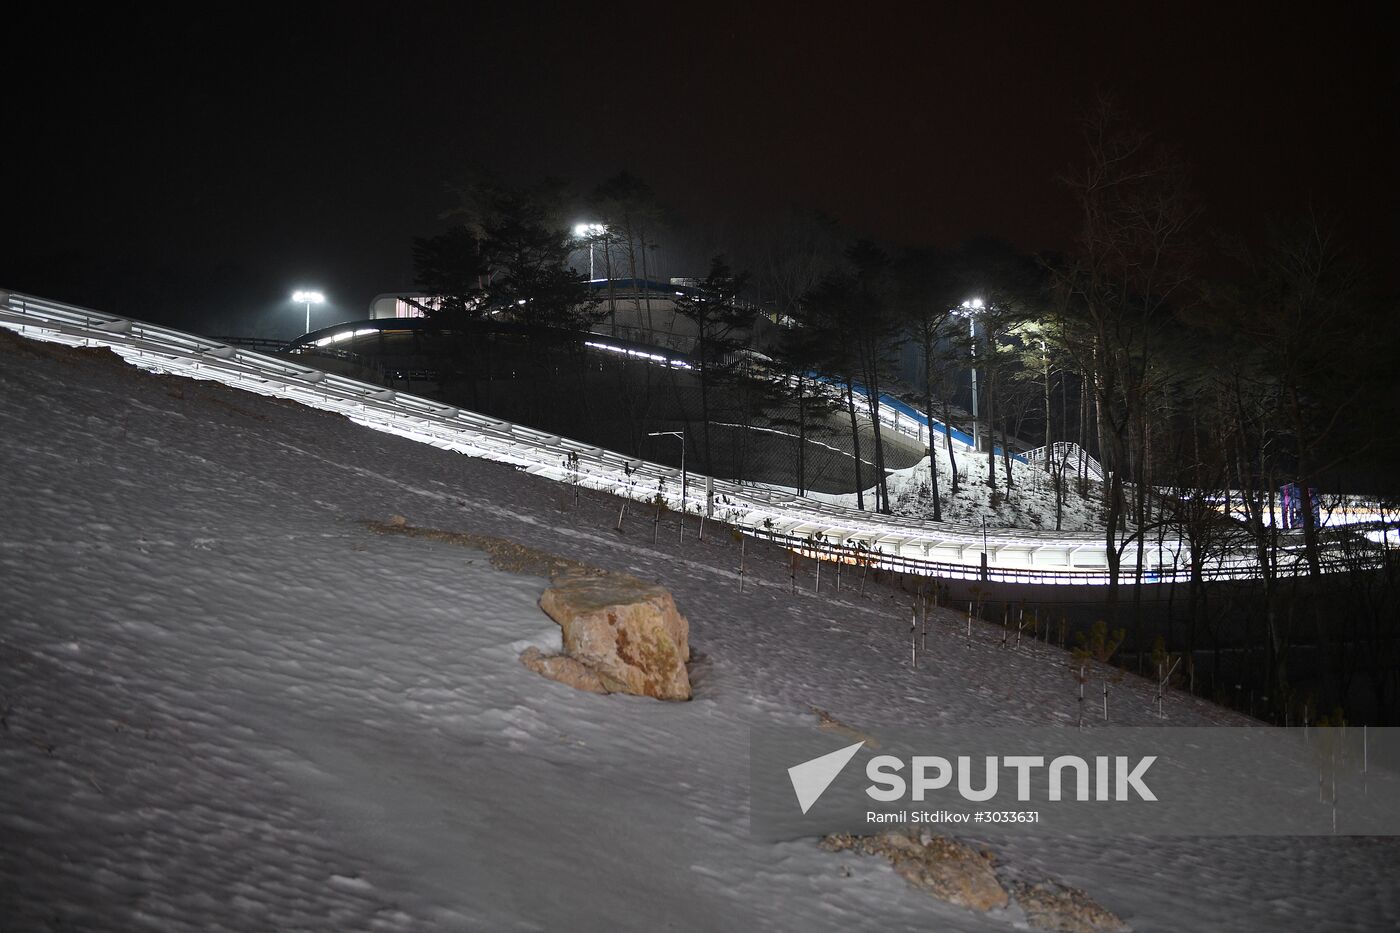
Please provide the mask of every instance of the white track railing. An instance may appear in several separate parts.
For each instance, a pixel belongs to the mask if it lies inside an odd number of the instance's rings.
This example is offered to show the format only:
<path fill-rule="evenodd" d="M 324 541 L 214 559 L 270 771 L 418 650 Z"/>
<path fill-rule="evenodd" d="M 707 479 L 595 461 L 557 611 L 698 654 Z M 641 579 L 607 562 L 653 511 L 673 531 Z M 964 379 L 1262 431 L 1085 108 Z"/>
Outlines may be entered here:
<path fill-rule="evenodd" d="M 1067 476 L 1078 476 L 1082 472 L 1090 478 L 1102 482 L 1104 478 L 1101 464 L 1074 441 L 1060 441 L 1052 443 L 1049 448 L 1043 446 L 1025 451 L 1023 455 L 1029 464 L 1040 469 L 1044 469 L 1047 453 L 1052 457 L 1051 470 L 1058 470 L 1062 465 Z"/>
<path fill-rule="evenodd" d="M 267 355 L 176 330 L 14 292 L 0 291 L 0 325 L 32 338 L 77 346 L 106 347 L 142 369 L 206 380 L 339 413 L 360 424 L 442 448 L 511 465 L 546 478 L 648 502 L 660 496 L 669 508 L 711 517 L 784 542 L 801 541 L 804 549 L 845 560 L 852 546 L 908 572 L 1020 582 L 1059 583 L 1107 583 L 1105 545 L 1103 534 L 977 528 L 880 515 L 818 502 L 770 488 L 691 475 L 685 502 L 681 502 L 681 471 L 669 466 L 638 460 L 582 442 L 474 413 L 437 401 L 320 371 L 290 359 Z M 1148 542 L 1143 553 L 1144 582 L 1176 579 L 1189 561 L 1179 541 Z M 1210 577 L 1250 577 L 1256 572 L 1247 552 L 1216 558 L 1206 570 Z M 1129 542 L 1122 557 L 1125 579 L 1131 579 L 1137 560 L 1136 544 Z"/>

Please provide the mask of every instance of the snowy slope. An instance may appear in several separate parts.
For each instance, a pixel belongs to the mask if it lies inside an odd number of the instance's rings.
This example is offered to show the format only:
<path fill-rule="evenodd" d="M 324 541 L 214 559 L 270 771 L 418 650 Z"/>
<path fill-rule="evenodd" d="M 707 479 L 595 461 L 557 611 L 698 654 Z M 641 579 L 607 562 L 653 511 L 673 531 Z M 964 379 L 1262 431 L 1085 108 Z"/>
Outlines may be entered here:
<path fill-rule="evenodd" d="M 987 628 L 966 648 L 955 620 L 941 619 L 921 669 L 907 667 L 907 605 L 887 591 L 792 596 L 782 555 L 751 551 L 747 591 L 737 590 L 738 545 L 723 533 L 678 547 L 672 523 L 656 546 L 639 507 L 616 535 L 617 501 L 589 494 L 574 508 L 562 486 L 353 425 L 341 418 L 210 384 L 142 374 L 108 356 L 0 337 L 0 709 L 0 929 L 218 930 L 905 929 L 1009 930 L 1016 916 L 976 916 L 915 892 L 882 861 L 825 853 L 808 840 L 773 846 L 752 841 L 746 820 L 747 726 L 756 722 L 815 726 L 814 705 L 853 725 L 893 718 L 989 723 L 1072 723 L 1075 689 L 1062 652 L 1035 644 L 1007 653 Z M 1064 838 L 994 843 L 1015 870 L 1081 885 L 1141 930 L 1383 928 L 1400 920 L 1392 868 L 1400 846 L 1370 841 L 1110 840 Z M 691 621 L 697 699 L 685 705 L 579 693 L 535 676 L 516 661 L 525 644 L 556 644 L 559 630 L 535 606 L 544 580 L 493 568 L 485 554 L 444 542 L 375 534 L 363 522 L 398 514 L 415 525 L 493 535 L 664 583 Z M 1130 677 L 1114 693 L 1116 723 L 1153 723 L 1149 686 Z M 1238 723 L 1238 717 L 1188 697 L 1171 698 L 1169 724 Z"/>
<path fill-rule="evenodd" d="M 1011 528 L 1078 531 L 1102 529 L 1101 505 L 1093 498 L 1100 485 L 1091 481 L 1089 497 L 1079 495 L 1072 464 L 1068 472 L 1063 504 L 1058 511 L 1052 477 L 1040 468 L 1012 459 L 1011 464 L 1014 484 L 1009 491 L 1005 483 L 1005 465 L 1001 456 L 996 460 L 997 506 L 992 508 L 992 494 L 987 484 L 988 465 L 986 452 L 975 454 L 954 448 L 960 487 L 956 496 L 952 491 L 952 466 L 945 445 L 935 450 L 943 522 L 977 526 L 985 519 L 989 528 Z M 934 515 L 928 457 L 923 459 L 917 466 L 889 472 L 887 483 L 893 514 L 928 519 Z M 852 508 L 858 505 L 856 494 L 835 495 L 811 493 L 811 498 Z M 873 486 L 864 493 L 866 508 L 873 508 L 875 492 Z M 1057 530 L 1057 510 L 1060 524 Z"/>

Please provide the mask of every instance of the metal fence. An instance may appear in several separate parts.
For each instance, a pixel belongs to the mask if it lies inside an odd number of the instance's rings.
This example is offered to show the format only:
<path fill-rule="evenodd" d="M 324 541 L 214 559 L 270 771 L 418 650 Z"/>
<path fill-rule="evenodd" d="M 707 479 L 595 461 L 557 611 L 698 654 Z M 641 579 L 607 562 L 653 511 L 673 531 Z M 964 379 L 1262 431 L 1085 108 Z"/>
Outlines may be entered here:
<path fill-rule="evenodd" d="M 1072 471 L 1072 475 L 1084 474 L 1100 482 L 1105 478 L 1101 464 L 1076 442 L 1060 441 L 1051 444 L 1048 448 L 1044 446 L 1025 451 L 1023 455 L 1029 464 L 1044 469 L 1048 455 L 1052 468 L 1064 463 L 1066 471 Z"/>

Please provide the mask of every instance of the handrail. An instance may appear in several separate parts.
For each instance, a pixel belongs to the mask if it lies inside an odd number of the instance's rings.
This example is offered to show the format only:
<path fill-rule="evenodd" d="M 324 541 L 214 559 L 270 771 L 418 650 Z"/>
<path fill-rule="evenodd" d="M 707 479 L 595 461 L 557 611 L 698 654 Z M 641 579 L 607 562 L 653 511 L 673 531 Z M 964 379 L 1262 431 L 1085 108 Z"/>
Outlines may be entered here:
<path fill-rule="evenodd" d="M 1102 465 L 1077 443 L 1072 441 L 1055 441 L 1049 447 L 1043 446 L 1024 451 L 1023 455 L 1029 464 L 1039 467 L 1044 461 L 1048 452 L 1052 458 L 1052 463 L 1061 462 L 1075 465 L 1076 473 L 1081 465 L 1088 475 L 1101 482 L 1104 478 Z"/>
<path fill-rule="evenodd" d="M 1105 585 L 1111 582 L 1108 570 L 1067 570 L 1056 568 L 1018 568 L 989 566 L 986 570 L 970 565 L 936 561 L 885 553 L 880 549 L 829 541 L 820 538 L 786 535 L 759 529 L 747 529 L 745 533 L 774 543 L 803 557 L 914 575 L 953 579 L 1027 584 L 1084 585 Z M 1202 581 L 1259 579 L 1264 576 L 1255 563 L 1203 567 L 1199 570 Z M 1190 566 L 1169 568 L 1155 567 L 1143 568 L 1141 583 L 1189 583 L 1193 575 Z M 1357 565 L 1372 568 L 1380 565 L 1379 561 L 1354 561 L 1349 563 L 1339 558 L 1329 557 L 1323 560 L 1323 572 L 1354 569 Z M 1304 571 L 1307 563 L 1301 553 L 1289 551 L 1284 566 L 1291 570 Z M 1137 582 L 1135 571 L 1125 567 L 1119 581 L 1125 585 Z"/>

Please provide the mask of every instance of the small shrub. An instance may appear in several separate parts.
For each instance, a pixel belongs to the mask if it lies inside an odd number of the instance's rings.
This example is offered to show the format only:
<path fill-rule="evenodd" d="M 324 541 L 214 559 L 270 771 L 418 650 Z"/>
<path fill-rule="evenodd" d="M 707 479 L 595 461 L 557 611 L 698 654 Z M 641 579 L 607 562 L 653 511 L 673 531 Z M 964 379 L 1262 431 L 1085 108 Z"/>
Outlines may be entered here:
<path fill-rule="evenodd" d="M 1122 644 L 1126 637 L 1126 631 L 1122 628 L 1115 629 L 1110 635 L 1105 622 L 1099 620 L 1094 623 L 1089 633 L 1080 632 L 1075 635 L 1076 646 L 1073 651 L 1073 658 L 1079 662 L 1092 660 L 1107 664 Z"/>

